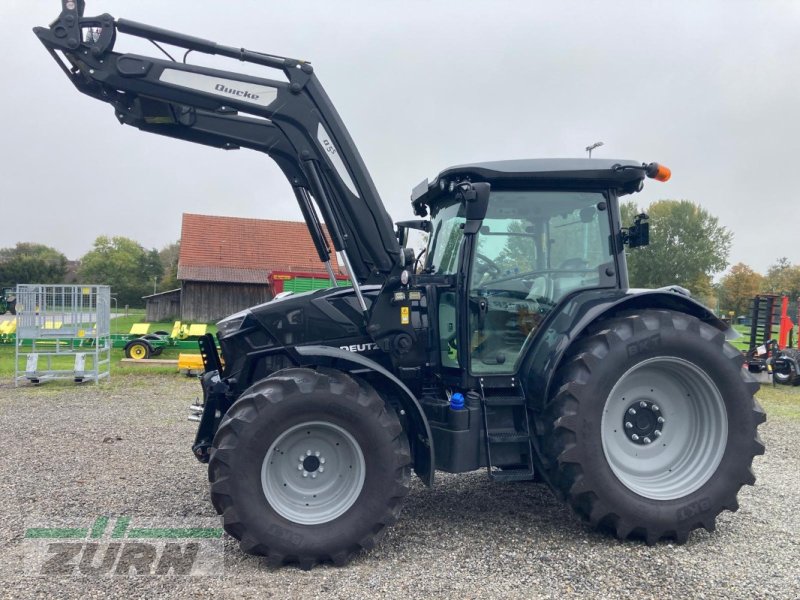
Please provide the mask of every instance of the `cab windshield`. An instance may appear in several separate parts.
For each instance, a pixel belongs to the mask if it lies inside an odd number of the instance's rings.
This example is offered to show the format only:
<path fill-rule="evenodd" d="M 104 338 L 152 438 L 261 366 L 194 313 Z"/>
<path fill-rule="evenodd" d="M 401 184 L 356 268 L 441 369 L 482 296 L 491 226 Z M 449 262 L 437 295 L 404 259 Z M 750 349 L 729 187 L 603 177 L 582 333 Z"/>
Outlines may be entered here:
<path fill-rule="evenodd" d="M 602 192 L 523 191 L 492 191 L 487 213 L 477 237 L 470 273 L 470 363 L 472 373 L 514 372 L 523 348 L 546 315 L 566 294 L 581 288 L 597 287 L 609 280 L 604 271 L 614 265 L 607 197 Z M 455 274 L 465 218 L 461 203 L 449 203 L 432 210 L 432 228 L 429 243 L 427 268 L 434 273 Z M 448 321 L 440 323 L 442 359 L 455 367 L 455 297 L 450 294 L 443 294 L 439 318 Z"/>

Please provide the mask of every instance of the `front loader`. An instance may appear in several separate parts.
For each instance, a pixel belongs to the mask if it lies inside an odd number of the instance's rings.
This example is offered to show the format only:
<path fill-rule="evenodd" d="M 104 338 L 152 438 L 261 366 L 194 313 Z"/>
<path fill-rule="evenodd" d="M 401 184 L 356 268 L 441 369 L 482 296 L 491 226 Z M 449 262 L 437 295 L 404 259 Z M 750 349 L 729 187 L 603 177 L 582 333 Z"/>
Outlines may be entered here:
<path fill-rule="evenodd" d="M 222 361 L 212 336 L 201 338 L 203 402 L 191 408 L 199 424 L 192 452 L 208 465 L 212 503 L 245 552 L 265 556 L 270 564 L 297 563 L 304 569 L 325 561 L 344 565 L 358 550 L 371 548 L 399 515 L 412 470 L 429 486 L 437 470 L 458 473 L 484 468 L 495 482 L 543 480 L 591 526 L 654 543 L 663 538 L 685 542 L 693 528 L 712 530 L 722 509 L 736 510 L 738 489 L 754 482 L 751 459 L 764 451 L 756 430 L 766 417 L 753 396 L 759 387 L 742 367 L 743 356 L 725 341 L 730 329 L 683 289 L 629 290 L 624 248 L 648 243 L 646 217 L 627 227 L 620 222 L 619 197 L 641 191 L 645 178 L 668 179 L 665 167 L 626 160 L 574 159 L 507 160 L 450 167 L 412 190 L 413 219 L 392 223 L 354 143 L 308 62 L 226 46 L 107 15 L 85 17 L 83 0 L 64 0 L 62 13 L 51 26 L 33 30 L 79 91 L 112 105 L 119 122 L 142 130 L 222 149 L 251 148 L 272 157 L 289 181 L 320 259 L 331 275 L 331 289 L 288 295 L 227 317 L 217 325 Z M 214 53 L 264 67 L 265 77 L 113 51 L 119 33 L 185 49 L 189 57 Z M 330 252 L 340 253 L 353 287 L 338 288 L 330 266 Z M 424 259 L 403 245 L 411 228 L 429 233 Z"/>

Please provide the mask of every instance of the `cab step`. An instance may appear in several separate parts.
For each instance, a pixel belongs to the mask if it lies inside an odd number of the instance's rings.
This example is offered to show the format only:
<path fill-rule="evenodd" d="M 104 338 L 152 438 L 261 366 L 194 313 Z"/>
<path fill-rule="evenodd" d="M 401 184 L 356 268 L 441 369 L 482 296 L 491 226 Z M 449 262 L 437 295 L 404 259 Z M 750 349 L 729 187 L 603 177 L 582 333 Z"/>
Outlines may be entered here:
<path fill-rule="evenodd" d="M 524 393 L 520 387 L 498 388 L 485 389 L 482 380 L 480 388 L 488 475 L 491 480 L 500 482 L 534 480 L 533 451 L 531 440 L 531 430 Z"/>
<path fill-rule="evenodd" d="M 491 473 L 490 476 L 493 481 L 501 482 L 518 481 L 528 481 L 533 480 L 533 474 L 532 470 L 524 469 L 513 469 L 509 470 L 496 470 Z"/>
<path fill-rule="evenodd" d="M 492 432 L 487 435 L 489 442 L 494 444 L 501 443 L 511 443 L 528 442 L 530 437 L 528 433 L 516 432 Z"/>
<path fill-rule="evenodd" d="M 506 396 L 491 396 L 485 397 L 484 401 L 486 406 L 496 407 L 497 406 L 524 406 L 526 397 L 517 395 L 508 395 Z"/>

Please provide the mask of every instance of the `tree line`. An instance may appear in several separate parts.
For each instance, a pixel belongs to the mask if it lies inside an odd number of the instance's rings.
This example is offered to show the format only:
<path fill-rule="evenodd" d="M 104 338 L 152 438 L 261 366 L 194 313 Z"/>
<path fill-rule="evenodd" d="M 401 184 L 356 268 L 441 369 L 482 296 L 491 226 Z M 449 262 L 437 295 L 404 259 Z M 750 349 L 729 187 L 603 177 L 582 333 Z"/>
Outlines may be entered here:
<path fill-rule="evenodd" d="M 137 307 L 144 306 L 142 296 L 179 287 L 177 279 L 177 267 L 180 242 L 172 243 L 161 249 L 146 249 L 134 240 L 124 237 L 99 236 L 94 242 L 93 247 L 77 261 L 77 269 L 71 272 L 69 261 L 63 253 L 46 245 L 34 243 L 18 243 L 14 247 L 0 248 L 0 289 L 28 283 L 52 284 L 77 283 L 110 285 L 119 307 L 126 305 Z"/>
<path fill-rule="evenodd" d="M 651 288 L 677 284 L 689 289 L 696 298 L 715 311 L 724 315 L 732 312 L 736 315 L 746 314 L 755 295 L 761 293 L 786 294 L 793 303 L 800 297 L 800 265 L 793 265 L 787 257 L 778 258 L 763 276 L 742 262 L 732 266 L 715 284 L 714 277 L 725 271 L 734 235 L 720 224 L 717 218 L 695 203 L 688 201 L 661 200 L 650 205 L 646 211 L 650 218 L 650 246 L 628 252 L 629 279 L 632 287 Z M 631 201 L 621 206 L 623 224 L 630 224 L 641 209 Z"/>
<path fill-rule="evenodd" d="M 793 305 L 800 299 L 800 265 L 792 264 L 787 257 L 780 257 L 770 266 L 765 274 L 758 273 L 746 264 L 740 263 L 733 266 L 721 280 L 718 287 L 720 307 L 723 311 L 731 311 L 736 315 L 743 315 L 748 314 L 752 298 L 757 294 L 766 293 L 787 296 Z"/>

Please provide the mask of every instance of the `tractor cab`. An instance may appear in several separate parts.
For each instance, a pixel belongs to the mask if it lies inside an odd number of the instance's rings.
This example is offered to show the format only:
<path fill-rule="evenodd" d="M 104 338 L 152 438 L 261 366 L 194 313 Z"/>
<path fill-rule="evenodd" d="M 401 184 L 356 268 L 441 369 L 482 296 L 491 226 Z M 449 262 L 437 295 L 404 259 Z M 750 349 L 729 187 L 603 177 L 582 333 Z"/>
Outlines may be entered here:
<path fill-rule="evenodd" d="M 459 276 L 468 301 L 460 307 L 458 289 L 442 292 L 438 298 L 439 346 L 442 367 L 467 368 L 472 375 L 515 373 L 525 350 L 551 311 L 566 297 L 579 290 L 602 288 L 628 288 L 617 197 L 640 190 L 647 167 L 631 161 L 575 159 L 549 159 L 494 162 L 454 167 L 442 172 L 433 183 L 419 186 L 412 201 L 417 214 L 430 213 L 429 237 L 423 274 Z M 478 214 L 467 215 L 471 208 L 461 189 L 478 182 L 489 183 L 488 200 Z M 463 333 L 459 336 L 459 313 L 464 312 Z M 468 216 L 473 216 L 472 225 L 467 227 Z"/>

